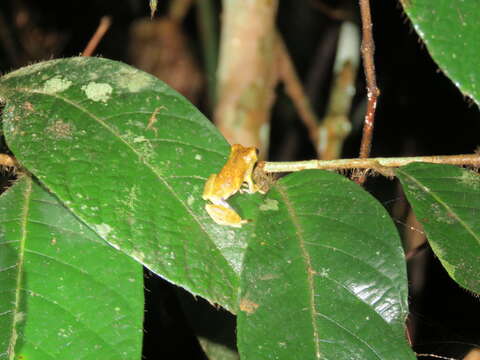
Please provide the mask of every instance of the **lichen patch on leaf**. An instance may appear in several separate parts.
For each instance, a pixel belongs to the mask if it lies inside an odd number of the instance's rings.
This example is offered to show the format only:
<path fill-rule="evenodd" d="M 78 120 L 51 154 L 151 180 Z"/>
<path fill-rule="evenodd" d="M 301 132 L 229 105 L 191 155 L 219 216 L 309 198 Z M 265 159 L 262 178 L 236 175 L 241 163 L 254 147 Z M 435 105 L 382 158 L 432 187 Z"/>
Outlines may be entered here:
<path fill-rule="evenodd" d="M 23 104 L 23 109 L 24 109 L 26 113 L 30 113 L 34 111 L 34 107 L 33 104 L 27 101 L 26 100 Z"/>
<path fill-rule="evenodd" d="M 101 223 L 103 224 L 100 224 L 94 225 L 94 229 L 97 233 L 98 235 L 104 239 L 106 239 L 113 229 L 112 227 L 107 224 Z"/>
<path fill-rule="evenodd" d="M 468 186 L 470 186 L 475 190 L 479 189 L 480 187 L 480 175 L 472 171 L 463 171 L 461 177 L 460 176 L 460 181 Z"/>
<path fill-rule="evenodd" d="M 110 99 L 111 93 L 112 95 L 113 90 L 112 86 L 106 83 L 101 83 L 91 82 L 86 85 L 82 86 L 81 90 L 82 89 L 90 100 L 98 102 L 99 101 L 105 102 Z"/>
<path fill-rule="evenodd" d="M 61 120 L 56 120 L 53 124 L 46 128 L 47 133 L 55 138 L 60 139 L 71 139 L 74 131 L 74 126 Z"/>
<path fill-rule="evenodd" d="M 440 207 L 440 205 L 436 203 L 432 203 L 430 207 L 432 211 L 436 221 L 446 224 L 451 225 L 457 222 L 456 217 L 456 216 L 450 212 L 448 212 L 444 209 Z"/>
<path fill-rule="evenodd" d="M 44 93 L 51 94 L 62 92 L 66 90 L 71 86 L 72 82 L 72 81 L 65 79 L 61 76 L 60 75 L 56 75 L 45 82 L 42 89 Z"/>
<path fill-rule="evenodd" d="M 143 136 L 137 136 L 134 132 L 128 131 L 121 136 L 127 143 L 131 144 L 131 146 L 137 150 L 138 154 L 142 157 L 143 161 L 149 162 L 155 155 L 154 147 L 150 141 L 145 137 Z"/>
<path fill-rule="evenodd" d="M 276 211 L 279 209 L 277 200 L 270 199 L 266 199 L 259 207 L 260 210 L 263 211 Z"/>
<path fill-rule="evenodd" d="M 119 71 L 116 75 L 116 85 L 131 92 L 139 92 L 150 87 L 154 86 L 154 85 L 158 87 L 158 79 L 156 79 L 152 76 L 132 68 L 126 68 Z"/>

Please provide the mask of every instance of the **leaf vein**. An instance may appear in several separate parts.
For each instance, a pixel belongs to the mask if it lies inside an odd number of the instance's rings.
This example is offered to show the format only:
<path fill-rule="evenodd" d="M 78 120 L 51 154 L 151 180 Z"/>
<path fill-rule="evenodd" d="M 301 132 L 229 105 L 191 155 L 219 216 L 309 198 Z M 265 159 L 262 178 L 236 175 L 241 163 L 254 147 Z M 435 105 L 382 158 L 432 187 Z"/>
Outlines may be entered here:
<path fill-rule="evenodd" d="M 313 334 L 315 349 L 315 356 L 317 359 L 321 359 L 319 335 L 319 332 L 315 317 L 316 317 L 314 283 L 314 278 L 313 280 L 314 273 L 310 256 L 307 251 L 300 223 L 293 205 L 284 189 L 282 185 L 278 185 L 277 188 L 280 195 L 284 201 L 293 224 L 294 225 L 303 259 L 305 263 L 309 293 L 309 308 L 312 324 Z"/>

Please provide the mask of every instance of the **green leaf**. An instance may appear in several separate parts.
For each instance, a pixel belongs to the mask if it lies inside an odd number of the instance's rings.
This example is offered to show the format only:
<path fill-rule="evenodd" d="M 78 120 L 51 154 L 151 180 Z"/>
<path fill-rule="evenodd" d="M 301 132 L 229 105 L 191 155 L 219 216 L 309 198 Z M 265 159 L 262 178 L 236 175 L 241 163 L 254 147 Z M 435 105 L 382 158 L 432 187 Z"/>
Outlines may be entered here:
<path fill-rule="evenodd" d="M 480 294 L 480 177 L 477 173 L 454 166 L 422 163 L 414 163 L 398 169 L 397 175 L 416 216 L 423 226 L 428 238 L 429 243 L 439 259 L 452 278 L 465 288 Z"/>
<path fill-rule="evenodd" d="M 0 299 L 0 359 L 139 359 L 141 355 L 143 308 L 143 272 L 141 266 L 109 246 L 76 218 L 53 196 L 27 177 L 23 177 L 0 197 Z"/>
<path fill-rule="evenodd" d="M 5 98 L 4 127 L 8 145 L 23 165 L 34 174 L 78 216 L 104 239 L 163 277 L 231 310 L 236 308 L 239 277 L 246 240 L 250 235 L 248 227 L 236 230 L 214 224 L 204 209 L 204 202 L 201 197 L 204 183 L 209 175 L 219 171 L 225 161 L 229 146 L 210 122 L 187 100 L 154 77 L 121 63 L 99 58 L 72 58 L 44 62 L 15 71 L 0 79 L 0 97 Z M 243 210 L 247 216 L 256 208 L 251 196 Z"/>
<path fill-rule="evenodd" d="M 480 26 L 478 19 L 480 12 L 480 2 L 475 0 L 471 1 L 457 0 L 403 0 L 404 8 L 411 20 L 416 31 L 425 43 L 432 57 L 446 74 L 455 84 L 463 94 L 472 98 L 480 106 L 480 72 L 478 64 L 478 53 Z"/>
<path fill-rule="evenodd" d="M 256 226 L 256 237 L 250 241 L 246 253 L 241 282 L 240 310 L 238 316 L 238 346 L 242 359 L 336 359 L 415 359 L 404 337 L 404 322 L 407 315 L 407 282 L 404 256 L 397 231 L 386 211 L 379 203 L 357 185 L 337 174 L 316 170 L 311 170 L 290 175 L 280 180 L 266 196 Z"/>

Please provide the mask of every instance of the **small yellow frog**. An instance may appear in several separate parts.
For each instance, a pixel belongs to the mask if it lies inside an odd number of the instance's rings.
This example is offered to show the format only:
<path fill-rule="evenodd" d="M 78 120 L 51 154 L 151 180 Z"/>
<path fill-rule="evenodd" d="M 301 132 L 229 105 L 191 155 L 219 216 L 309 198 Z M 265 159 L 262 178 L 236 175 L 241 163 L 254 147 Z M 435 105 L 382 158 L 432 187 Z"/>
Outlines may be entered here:
<path fill-rule="evenodd" d="M 254 193 L 258 191 L 262 192 L 252 180 L 253 169 L 257 160 L 257 151 L 255 147 L 245 147 L 238 144 L 231 145 L 231 153 L 226 163 L 219 173 L 210 175 L 205 185 L 202 198 L 211 202 L 206 204 L 205 208 L 209 215 L 217 224 L 235 227 L 240 227 L 249 221 L 241 218 L 231 207 L 226 201 L 230 197 L 239 191 L 241 192 Z M 246 182 L 247 188 L 241 188 Z"/>

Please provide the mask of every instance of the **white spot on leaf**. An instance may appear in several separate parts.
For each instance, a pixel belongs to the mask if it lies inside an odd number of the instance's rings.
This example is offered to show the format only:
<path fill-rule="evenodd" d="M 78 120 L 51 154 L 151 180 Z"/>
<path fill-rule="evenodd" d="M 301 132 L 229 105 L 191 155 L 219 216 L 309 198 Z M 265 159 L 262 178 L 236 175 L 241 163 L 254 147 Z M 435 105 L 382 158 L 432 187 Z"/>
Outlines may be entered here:
<path fill-rule="evenodd" d="M 110 234 L 113 229 L 112 227 L 111 227 L 107 224 L 97 224 L 99 225 L 94 225 L 94 228 L 100 237 L 105 238 Z"/>
<path fill-rule="evenodd" d="M 277 200 L 267 199 L 259 206 L 259 209 L 262 211 L 270 211 L 268 210 L 274 211 L 278 211 L 278 202 Z"/>
<path fill-rule="evenodd" d="M 109 99 L 111 95 L 113 90 L 111 86 L 106 83 L 101 83 L 91 82 L 87 85 L 85 85 L 81 88 L 85 93 L 88 98 L 93 101 L 100 101 L 105 102 Z"/>
<path fill-rule="evenodd" d="M 62 92 L 66 90 L 71 86 L 72 82 L 73 81 L 67 80 L 58 75 L 50 79 L 45 82 L 42 90 L 46 93 L 51 94 Z"/>

